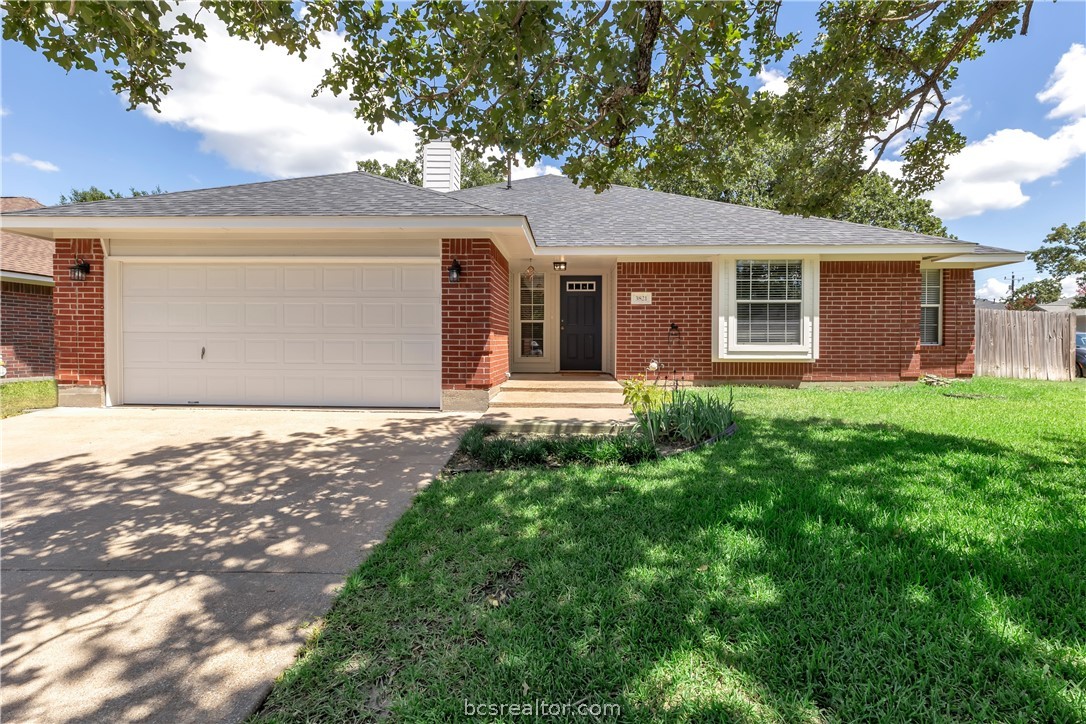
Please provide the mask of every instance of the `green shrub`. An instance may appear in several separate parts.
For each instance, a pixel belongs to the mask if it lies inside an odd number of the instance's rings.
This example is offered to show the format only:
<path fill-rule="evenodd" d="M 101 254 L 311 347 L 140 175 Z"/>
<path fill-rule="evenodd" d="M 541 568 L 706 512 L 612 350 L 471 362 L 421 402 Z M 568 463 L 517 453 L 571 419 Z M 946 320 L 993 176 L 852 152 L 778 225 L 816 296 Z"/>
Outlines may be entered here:
<path fill-rule="evenodd" d="M 591 465 L 635 464 L 658 457 L 655 446 L 639 433 L 626 432 L 613 435 L 589 435 L 515 438 L 497 435 L 494 430 L 483 425 L 477 425 L 470 429 L 462 438 L 460 450 L 491 470 L 551 465 L 583 464 Z"/>
<path fill-rule="evenodd" d="M 622 384 L 624 403 L 630 406 L 633 412 L 637 414 L 650 409 L 656 409 L 666 402 L 670 395 L 670 391 L 666 388 L 648 380 L 644 374 L 624 380 Z"/>
<path fill-rule="evenodd" d="M 687 390 L 677 390 L 658 407 L 651 407 L 635 414 L 640 429 L 645 438 L 653 444 L 672 443 L 692 445 L 716 438 L 724 433 L 734 420 L 732 393 L 726 402 L 715 395 L 694 394 Z"/>

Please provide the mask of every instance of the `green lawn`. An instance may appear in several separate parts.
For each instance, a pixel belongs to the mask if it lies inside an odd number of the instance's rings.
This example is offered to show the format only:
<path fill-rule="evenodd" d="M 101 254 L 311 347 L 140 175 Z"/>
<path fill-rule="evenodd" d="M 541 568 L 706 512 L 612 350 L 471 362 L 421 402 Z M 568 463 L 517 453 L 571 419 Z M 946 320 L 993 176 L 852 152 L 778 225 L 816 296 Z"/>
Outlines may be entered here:
<path fill-rule="evenodd" d="M 980 379 L 941 390 L 913 385 L 863 391 L 736 388 L 739 434 L 709 449 L 644 466 L 477 473 L 438 481 L 427 490 L 347 584 L 310 644 L 277 683 L 257 721 L 442 720 L 461 716 L 465 702 L 498 704 L 540 700 L 621 705 L 624 721 L 817 721 L 857 720 L 1084 721 L 1086 709 L 1086 385 Z"/>
<path fill-rule="evenodd" d="M 57 394 L 56 385 L 53 380 L 39 380 L 33 381 L 8 382 L 0 386 L 0 417 L 6 418 L 23 413 L 29 410 L 55 407 L 57 403 Z"/>

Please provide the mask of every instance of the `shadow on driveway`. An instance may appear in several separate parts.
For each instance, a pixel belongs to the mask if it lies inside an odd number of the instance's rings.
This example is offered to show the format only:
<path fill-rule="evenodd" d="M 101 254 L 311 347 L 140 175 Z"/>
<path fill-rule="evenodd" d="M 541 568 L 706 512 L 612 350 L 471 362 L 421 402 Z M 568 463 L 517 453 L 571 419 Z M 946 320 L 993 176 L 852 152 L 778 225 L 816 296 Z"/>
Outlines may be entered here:
<path fill-rule="evenodd" d="M 2 651 L 4 720 L 9 721 L 206 721 L 239 719 L 258 703 L 272 680 L 290 661 L 305 636 L 304 625 L 323 613 L 342 578 L 375 545 L 446 461 L 471 418 L 433 413 L 161 409 L 49 410 L 4 422 Z"/>

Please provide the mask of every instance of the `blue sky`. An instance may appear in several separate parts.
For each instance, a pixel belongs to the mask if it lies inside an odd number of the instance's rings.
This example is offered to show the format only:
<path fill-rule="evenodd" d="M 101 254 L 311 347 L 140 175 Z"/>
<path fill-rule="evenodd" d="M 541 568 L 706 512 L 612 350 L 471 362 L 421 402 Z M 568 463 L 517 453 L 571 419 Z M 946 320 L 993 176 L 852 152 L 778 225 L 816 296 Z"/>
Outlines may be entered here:
<path fill-rule="evenodd" d="M 73 187 L 164 189 L 170 191 L 348 170 L 357 159 L 374 157 L 386 163 L 413 153 L 414 139 L 409 126 L 391 126 L 375 138 L 354 117 L 349 101 L 329 97 L 309 98 L 337 40 L 328 36 L 326 47 L 305 64 L 278 51 L 261 51 L 212 28 L 208 44 L 197 44 L 185 70 L 176 73 L 161 115 L 148 110 L 127 111 L 104 73 L 73 71 L 70 75 L 17 43 L 3 42 L 0 52 L 0 149 L 3 159 L 0 187 L 4 195 L 31 196 L 49 205 Z M 1034 249 L 1053 225 L 1086 220 L 1086 6 L 1084 2 L 1038 3 L 1033 10 L 1029 35 L 991 46 L 983 59 L 964 65 L 952 91 L 957 128 L 968 136 L 970 147 L 951 163 L 948 179 L 931 196 L 951 232 L 962 239 L 1020 250 Z M 1011 272 L 1029 281 L 1037 271 L 1028 263 L 977 272 L 978 287 L 985 296 L 1000 295 Z M 815 4 L 785 3 L 780 27 L 797 27 L 807 39 L 814 31 Z M 785 82 L 786 66 L 762 75 L 767 83 Z M 555 172 L 556 160 L 521 173 Z"/>

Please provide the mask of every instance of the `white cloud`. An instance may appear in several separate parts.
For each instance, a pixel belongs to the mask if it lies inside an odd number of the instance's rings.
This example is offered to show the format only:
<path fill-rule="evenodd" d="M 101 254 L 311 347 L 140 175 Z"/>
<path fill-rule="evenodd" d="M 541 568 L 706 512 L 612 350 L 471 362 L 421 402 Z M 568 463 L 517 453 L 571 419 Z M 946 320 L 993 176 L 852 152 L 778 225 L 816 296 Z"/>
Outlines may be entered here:
<path fill-rule="evenodd" d="M 31 158 L 18 152 L 3 156 L 3 161 L 27 166 L 43 172 L 56 172 L 60 170 L 58 166 L 50 162 Z"/>
<path fill-rule="evenodd" d="M 0 117 L 5 117 L 11 114 L 10 110 L 5 107 L 1 106 L 0 107 Z"/>
<path fill-rule="evenodd" d="M 1009 283 L 996 278 L 989 277 L 982 285 L 976 287 L 975 294 L 976 298 L 987 299 L 995 301 L 1000 301 L 1007 297 L 1010 289 Z M 1061 298 L 1075 296 L 1077 292 L 1077 285 L 1074 277 L 1068 277 L 1060 281 L 1061 291 Z M 1036 276 L 1029 281 L 1038 281 L 1046 277 Z M 1019 280 L 1019 285 L 1025 281 Z"/>
<path fill-rule="evenodd" d="M 1048 118 L 1073 117 L 1081 117 L 1086 115 L 1086 45 L 1074 44 L 1060 59 L 1044 90 L 1036 95 L 1037 99 L 1044 103 L 1054 103 L 1058 104 L 1048 114 Z"/>
<path fill-rule="evenodd" d="M 787 77 L 779 71 L 771 69 L 762 69 L 755 77 L 763 84 L 755 91 L 764 91 L 772 95 L 782 95 L 787 92 L 788 87 Z"/>
<path fill-rule="evenodd" d="M 415 127 L 409 123 L 388 123 L 378 134 L 370 134 L 364 122 L 355 118 L 353 101 L 326 93 L 312 96 L 325 68 L 332 64 L 332 53 L 345 47 L 343 36 L 333 33 L 320 33 L 320 48 L 311 50 L 305 62 L 270 44 L 264 51 L 248 41 L 230 37 L 218 19 L 207 18 L 207 42 L 193 42 L 193 51 L 185 58 L 186 68 L 175 70 L 171 80 L 172 90 L 161 103 L 161 114 L 148 107 L 140 109 L 151 119 L 200 134 L 200 150 L 224 157 L 232 166 L 271 177 L 284 178 L 355 170 L 357 160 L 373 159 L 386 164 L 415 156 Z M 514 179 L 559 172 L 555 167 L 526 168 L 522 165 L 514 168 Z"/>
<path fill-rule="evenodd" d="M 943 181 L 927 196 L 932 202 L 935 213 L 946 219 L 978 215 L 986 211 L 1016 208 L 1028 202 L 1030 197 L 1021 189 L 1023 185 L 1055 174 L 1086 152 L 1086 103 L 1082 101 L 1086 84 L 1086 49 L 1076 43 L 1062 57 L 1039 100 L 1058 104 L 1049 116 L 1071 117 L 1069 122 L 1047 137 L 1021 129 L 1002 129 L 975 143 L 968 144 L 965 149 L 951 158 Z"/>
<path fill-rule="evenodd" d="M 976 298 L 999 301 L 1005 298 L 1009 291 L 1009 284 L 1003 282 L 998 279 L 990 277 L 981 285 L 976 288 L 975 294 Z"/>
<path fill-rule="evenodd" d="M 275 178 L 355 170 L 355 161 L 370 157 L 386 164 L 415 154 L 415 134 L 411 124 L 387 124 L 382 132 L 371 136 L 364 123 L 354 117 L 354 104 L 347 98 L 324 93 L 312 98 L 312 90 L 319 84 L 323 69 L 330 65 L 333 51 L 344 47 L 343 38 L 333 33 L 320 34 L 321 48 L 312 50 L 305 62 L 272 45 L 262 50 L 253 43 L 230 37 L 217 19 L 207 18 L 207 42 L 194 42 L 183 69 L 175 70 L 171 82 L 173 89 L 163 100 L 160 114 L 147 107 L 141 109 L 149 118 L 200 134 L 200 149 L 224 157 L 232 166 Z"/>

